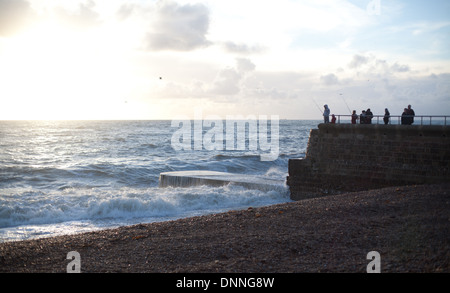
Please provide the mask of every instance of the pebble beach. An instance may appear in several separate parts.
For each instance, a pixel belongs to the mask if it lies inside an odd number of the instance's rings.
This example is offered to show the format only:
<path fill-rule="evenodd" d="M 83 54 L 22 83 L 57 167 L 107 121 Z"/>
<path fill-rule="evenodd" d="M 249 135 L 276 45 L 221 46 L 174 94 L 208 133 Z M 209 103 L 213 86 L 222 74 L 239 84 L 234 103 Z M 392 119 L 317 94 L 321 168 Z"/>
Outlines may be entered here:
<path fill-rule="evenodd" d="M 367 254 L 371 251 L 377 251 L 381 258 L 381 273 L 450 273 L 450 184 L 392 187 L 367 191 L 338 194 L 257 208 L 250 207 L 246 209 L 164 222 L 137 225 L 80 234 L 5 243 L 0 243 L 0 273 L 66 273 L 69 262 L 66 255 L 73 250 L 80 254 L 82 273 L 270 273 L 320 273 L 324 272 L 347 273 L 365 273 L 368 265 Z"/>

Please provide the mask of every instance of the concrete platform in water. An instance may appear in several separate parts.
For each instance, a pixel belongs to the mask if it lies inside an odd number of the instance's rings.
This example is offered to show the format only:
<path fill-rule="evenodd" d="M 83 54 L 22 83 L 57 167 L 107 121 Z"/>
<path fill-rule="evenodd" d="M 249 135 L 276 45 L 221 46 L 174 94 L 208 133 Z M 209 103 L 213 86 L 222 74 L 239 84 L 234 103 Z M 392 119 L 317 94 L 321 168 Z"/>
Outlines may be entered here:
<path fill-rule="evenodd" d="M 176 172 L 169 172 L 161 173 L 159 179 L 159 187 L 185 187 L 205 185 L 212 186 L 223 186 L 229 184 L 237 185 L 252 189 L 256 189 L 265 191 L 276 190 L 285 190 L 286 188 L 285 180 L 281 180 L 260 176 L 211 171 L 180 171 Z"/>

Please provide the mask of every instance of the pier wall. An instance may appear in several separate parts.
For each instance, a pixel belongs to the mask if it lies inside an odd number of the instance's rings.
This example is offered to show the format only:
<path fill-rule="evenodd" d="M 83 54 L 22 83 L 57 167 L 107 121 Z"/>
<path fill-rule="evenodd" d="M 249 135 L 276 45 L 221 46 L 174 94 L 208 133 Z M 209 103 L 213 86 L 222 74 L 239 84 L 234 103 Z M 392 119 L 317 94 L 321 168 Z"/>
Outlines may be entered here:
<path fill-rule="evenodd" d="M 289 164 L 289 174 L 287 178 L 287 183 L 290 189 L 292 199 L 296 200 L 341 192 L 365 190 L 389 186 L 432 183 L 450 182 L 450 126 L 378 125 L 320 124 L 317 129 L 312 129 L 310 135 L 305 159 L 290 159 Z"/>

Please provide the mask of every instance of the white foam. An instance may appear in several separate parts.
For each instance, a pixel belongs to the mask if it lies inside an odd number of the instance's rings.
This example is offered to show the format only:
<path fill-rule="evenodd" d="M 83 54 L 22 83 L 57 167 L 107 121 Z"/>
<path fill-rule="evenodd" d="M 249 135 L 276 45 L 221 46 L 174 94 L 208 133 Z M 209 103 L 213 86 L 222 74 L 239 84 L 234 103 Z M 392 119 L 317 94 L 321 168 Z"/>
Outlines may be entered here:
<path fill-rule="evenodd" d="M 168 220 L 238 209 L 244 209 L 250 206 L 261 206 L 290 201 L 287 189 L 266 191 L 249 189 L 242 186 L 226 185 L 217 187 L 205 186 L 196 186 L 188 188 L 175 187 L 161 188 L 120 188 L 116 190 L 108 189 L 68 189 L 63 192 L 51 191 L 47 193 L 26 191 L 20 194 L 12 194 L 1 199 L 0 206 L 0 242 L 22 239 L 44 237 L 90 231 L 111 227 Z"/>

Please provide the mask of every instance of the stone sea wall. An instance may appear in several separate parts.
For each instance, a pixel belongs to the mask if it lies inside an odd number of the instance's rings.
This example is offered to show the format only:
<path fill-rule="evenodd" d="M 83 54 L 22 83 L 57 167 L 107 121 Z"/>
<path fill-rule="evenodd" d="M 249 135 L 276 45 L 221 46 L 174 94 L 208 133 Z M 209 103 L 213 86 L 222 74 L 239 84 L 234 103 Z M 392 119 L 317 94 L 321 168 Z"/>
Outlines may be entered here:
<path fill-rule="evenodd" d="M 425 126 L 385 125 L 320 124 L 317 129 L 311 130 L 305 159 L 293 159 L 289 161 L 289 175 L 286 180 L 291 192 L 291 199 L 296 200 L 341 192 L 365 190 L 389 186 L 432 183 L 450 182 L 450 126 L 423 125 Z"/>

